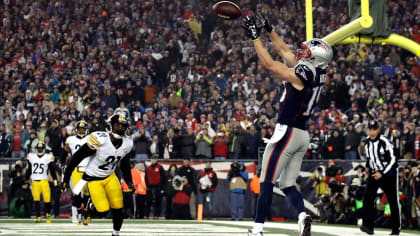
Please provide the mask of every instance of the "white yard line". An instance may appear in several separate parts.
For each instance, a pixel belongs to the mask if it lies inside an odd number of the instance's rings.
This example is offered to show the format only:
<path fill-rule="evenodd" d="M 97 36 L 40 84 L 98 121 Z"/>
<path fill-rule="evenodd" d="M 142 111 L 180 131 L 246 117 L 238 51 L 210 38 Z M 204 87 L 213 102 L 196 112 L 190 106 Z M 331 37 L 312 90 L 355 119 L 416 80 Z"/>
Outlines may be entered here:
<path fill-rule="evenodd" d="M 157 236 L 245 236 L 247 228 L 251 228 L 253 223 L 249 221 L 204 221 L 198 225 L 195 221 L 182 221 L 182 224 L 165 224 L 165 221 L 155 223 L 147 224 L 147 221 L 141 221 L 141 223 L 132 223 L 136 221 L 127 220 L 121 231 L 121 235 L 128 236 L 150 236 L 148 235 Z M 82 235 L 95 236 L 110 235 L 112 229 L 112 225 L 111 221 L 106 223 L 93 223 L 88 226 L 79 226 L 69 223 L 56 223 L 50 224 L 42 223 L 38 224 L 32 223 L 2 223 L 0 219 L 0 236 L 15 236 L 38 235 L 47 236 L 51 235 L 58 236 L 78 236 Z M 314 225 L 311 231 L 319 233 L 327 233 L 331 235 L 344 236 L 353 236 L 366 235 L 357 228 L 353 227 L 343 227 L 323 225 Z M 297 233 L 297 224 L 289 223 L 271 222 L 267 222 L 265 228 L 273 228 L 289 230 Z M 375 235 L 388 235 L 391 231 L 382 229 L 375 231 Z M 289 236 L 285 234 L 267 233 L 263 235 L 270 236 Z M 420 234 L 408 233 L 401 233 L 400 236 L 414 236 Z M 245 226 L 245 228 L 240 228 L 235 226 Z M 212 225 L 214 224 L 224 224 L 222 225 Z"/>
<path fill-rule="evenodd" d="M 312 232 L 323 233 L 327 233 L 332 235 L 343 236 L 351 236 L 368 235 L 361 232 L 359 228 L 347 227 L 340 227 L 331 225 L 326 226 L 314 225 L 312 227 Z M 274 222 L 268 222 L 264 224 L 264 227 L 269 228 L 274 228 L 290 230 L 294 230 L 297 232 L 298 228 L 297 224 Z M 242 226 L 249 226 L 249 228 L 252 228 L 253 222 L 241 221 L 216 221 L 216 223 L 235 225 Z M 379 230 L 375 230 L 375 235 L 389 235 L 392 229 L 381 229 Z M 401 232 L 399 236 L 416 236 L 420 235 L 420 231 L 418 234 L 410 233 L 405 233 Z"/>

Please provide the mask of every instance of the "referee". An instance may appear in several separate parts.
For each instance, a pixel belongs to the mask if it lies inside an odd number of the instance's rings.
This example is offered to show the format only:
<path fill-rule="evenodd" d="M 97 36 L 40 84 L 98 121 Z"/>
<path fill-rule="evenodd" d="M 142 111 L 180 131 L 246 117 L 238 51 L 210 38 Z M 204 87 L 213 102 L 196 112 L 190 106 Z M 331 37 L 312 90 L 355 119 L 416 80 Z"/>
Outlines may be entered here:
<path fill-rule="evenodd" d="M 370 120 L 368 124 L 368 137 L 364 142 L 364 150 L 367 157 L 367 161 L 366 165 L 369 172 L 366 190 L 363 201 L 363 223 L 360 229 L 368 234 L 374 234 L 374 224 L 373 222 L 376 216 L 376 210 L 374 206 L 374 201 L 379 187 L 383 190 L 386 195 L 391 208 L 392 226 L 392 233 L 389 235 L 399 235 L 401 222 L 398 192 L 398 169 L 397 160 L 393 152 L 393 145 L 385 137 L 380 135 L 380 126 L 377 120 Z"/>

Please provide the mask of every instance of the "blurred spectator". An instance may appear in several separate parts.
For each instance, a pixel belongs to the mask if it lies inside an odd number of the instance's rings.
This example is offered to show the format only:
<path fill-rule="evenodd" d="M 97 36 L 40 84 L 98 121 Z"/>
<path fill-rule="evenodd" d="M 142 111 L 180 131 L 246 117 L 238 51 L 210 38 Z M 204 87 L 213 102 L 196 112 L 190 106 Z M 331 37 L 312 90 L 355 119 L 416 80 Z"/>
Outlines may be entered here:
<path fill-rule="evenodd" d="M 25 167 L 23 162 L 19 160 L 15 164 L 12 170 L 9 175 L 10 181 L 10 186 L 8 198 L 9 202 L 9 211 L 10 215 L 16 218 L 29 218 L 31 214 L 32 204 L 32 199 L 28 181 L 25 177 Z"/>
<path fill-rule="evenodd" d="M 25 157 L 25 152 L 22 147 L 22 129 L 23 131 L 22 123 L 19 121 L 15 123 L 15 127 L 13 129 L 13 134 L 12 132 L 13 137 L 11 157 L 14 157 L 21 158 Z"/>
<path fill-rule="evenodd" d="M 179 179 L 173 182 L 178 182 L 174 188 L 175 190 L 175 194 L 173 200 L 173 209 L 172 213 L 173 215 L 173 219 L 182 219 L 189 220 L 192 218 L 190 212 L 190 205 L 192 189 L 191 186 L 188 181 L 188 178 L 177 175 Z"/>
<path fill-rule="evenodd" d="M 326 143 L 327 150 L 325 158 L 330 159 L 343 159 L 344 157 L 344 139 L 342 135 L 338 129 L 333 129 L 332 134 L 328 139 Z"/>
<path fill-rule="evenodd" d="M 213 151 L 215 160 L 226 160 L 227 158 L 228 146 L 229 142 L 229 138 L 230 137 L 226 136 L 224 129 L 220 127 L 220 128 L 217 132 L 217 133 L 213 138 Z"/>
<path fill-rule="evenodd" d="M 211 146 L 212 144 L 212 140 L 209 136 L 208 133 L 208 129 L 203 129 L 203 130 L 199 132 L 195 140 L 196 150 L 196 158 L 201 159 L 211 159 L 212 157 L 212 150 Z"/>
<path fill-rule="evenodd" d="M 261 168 L 257 168 L 256 173 L 253 177 L 250 184 L 250 189 L 253 194 L 254 199 L 253 210 L 253 217 L 255 217 L 256 213 L 257 200 L 260 193 L 260 180 Z"/>
<path fill-rule="evenodd" d="M 236 125 L 231 125 L 233 126 L 231 131 L 229 133 L 229 139 L 230 141 L 228 147 L 228 159 L 231 160 L 235 160 L 240 158 L 241 151 L 240 134 L 240 130 L 238 126 Z M 236 118 L 231 118 L 234 119 Z"/>
<path fill-rule="evenodd" d="M 321 132 L 319 128 L 315 128 L 312 132 L 308 133 L 310 134 L 310 141 L 309 148 L 310 154 L 310 159 L 312 159 L 316 160 L 321 159 L 321 152 L 323 144 L 323 138 Z"/>
<path fill-rule="evenodd" d="M 153 206 L 153 214 L 155 219 L 160 218 L 161 210 L 161 205 L 162 195 L 166 181 L 166 177 L 165 172 L 162 166 L 158 162 L 158 160 L 153 156 L 151 160 L 151 165 L 146 168 L 147 188 L 147 200 L 146 204 L 145 217 L 149 218 L 150 213 Z"/>
<path fill-rule="evenodd" d="M 392 63 L 391 65 L 391 59 L 390 57 L 386 57 L 385 60 L 385 64 L 382 66 L 381 71 L 383 75 L 390 75 L 388 76 L 393 77 L 395 73 L 395 67 Z"/>
<path fill-rule="evenodd" d="M 213 199 L 214 197 L 213 195 L 216 189 L 218 182 L 217 176 L 216 172 L 212 169 L 210 160 L 206 164 L 204 169 L 200 171 L 199 185 L 200 189 L 199 194 L 199 198 L 198 203 L 203 204 L 204 209 L 203 212 L 203 217 L 207 217 L 209 219 L 213 217 L 213 213 L 214 203 Z"/>
<path fill-rule="evenodd" d="M 122 186 L 124 201 L 124 206 L 126 218 L 127 217 L 139 219 L 144 219 L 144 214 L 147 190 L 147 187 L 145 175 L 145 167 L 143 163 L 136 164 L 133 162 L 131 162 L 131 172 L 133 184 L 135 188 L 134 194 L 128 191 L 128 187 L 124 179 L 121 184 Z"/>
<path fill-rule="evenodd" d="M 191 200 L 189 204 L 190 204 L 189 208 L 191 213 L 190 212 L 191 217 L 195 218 L 196 214 L 196 201 L 197 187 L 196 182 L 197 184 L 196 176 L 196 172 L 194 168 L 190 165 L 191 160 L 187 157 L 183 157 L 183 165 L 177 169 L 177 175 L 181 176 L 182 177 L 186 177 L 192 191 L 191 194 L 188 194 Z"/>
<path fill-rule="evenodd" d="M 146 131 L 144 126 L 140 126 L 137 132 L 133 134 L 134 147 L 135 153 L 135 157 L 136 161 L 144 161 L 148 159 L 149 158 L 150 150 L 149 148 L 151 143 L 151 139 L 150 134 Z"/>
<path fill-rule="evenodd" d="M 12 133 L 8 133 L 5 129 L 5 125 L 4 124 L 0 124 L 0 156 L 10 156 L 12 148 L 12 145 L 13 137 Z"/>
<path fill-rule="evenodd" d="M 313 187 L 315 188 L 316 198 L 318 201 L 322 196 L 323 195 L 327 195 L 329 194 L 326 181 L 325 167 L 320 165 L 312 175 L 311 179 L 315 181 L 314 182 Z"/>
<path fill-rule="evenodd" d="M 167 177 L 164 189 L 164 193 L 166 198 L 166 209 L 165 213 L 166 219 L 172 219 L 173 217 L 173 213 L 172 215 L 173 209 L 173 198 L 175 194 L 175 190 L 173 186 L 173 179 L 176 175 L 177 171 L 177 167 L 175 164 L 171 164 L 168 169 L 167 173 Z"/>
<path fill-rule="evenodd" d="M 235 161 L 231 164 L 231 168 L 228 174 L 227 179 L 230 183 L 231 199 L 230 198 L 232 220 L 242 220 L 244 215 L 245 199 L 245 192 L 247 188 L 248 173 L 245 172 L 245 167 L 243 163 L 239 163 Z"/>
<path fill-rule="evenodd" d="M 244 145 L 246 149 L 245 155 L 244 156 L 248 159 L 258 159 L 258 145 L 260 141 L 260 135 L 257 131 L 255 125 L 250 125 L 250 126 L 247 131 L 247 133 L 244 138 Z"/>
<path fill-rule="evenodd" d="M 186 133 L 182 134 L 181 139 L 181 157 L 186 157 L 191 158 L 195 156 L 195 145 L 194 140 L 195 142 L 195 137 L 194 132 L 192 128 L 188 128 Z"/>
<path fill-rule="evenodd" d="M 359 146 L 361 139 L 361 135 L 357 133 L 356 132 L 353 124 L 349 123 L 346 128 L 346 132 L 344 136 L 344 143 L 345 151 L 344 155 L 346 160 L 354 160 L 358 159 L 358 154 L 357 149 Z"/>

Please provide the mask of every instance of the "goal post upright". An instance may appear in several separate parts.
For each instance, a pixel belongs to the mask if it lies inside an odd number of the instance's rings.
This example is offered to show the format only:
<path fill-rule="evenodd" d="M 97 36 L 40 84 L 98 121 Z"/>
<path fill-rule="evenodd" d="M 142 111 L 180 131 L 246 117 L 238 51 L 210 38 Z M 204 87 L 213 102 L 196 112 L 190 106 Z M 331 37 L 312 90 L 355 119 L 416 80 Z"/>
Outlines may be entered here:
<path fill-rule="evenodd" d="M 345 25 L 339 29 L 329 34 L 323 38 L 323 39 L 331 45 L 334 45 L 339 42 L 349 37 L 358 33 L 362 30 L 371 27 L 373 23 L 373 19 L 372 18 L 369 14 L 369 0 L 361 0 L 361 17 L 358 18 Z"/>
<path fill-rule="evenodd" d="M 312 0 L 305 0 L 305 4 L 306 22 L 306 39 L 307 41 L 313 38 L 313 17 Z"/>

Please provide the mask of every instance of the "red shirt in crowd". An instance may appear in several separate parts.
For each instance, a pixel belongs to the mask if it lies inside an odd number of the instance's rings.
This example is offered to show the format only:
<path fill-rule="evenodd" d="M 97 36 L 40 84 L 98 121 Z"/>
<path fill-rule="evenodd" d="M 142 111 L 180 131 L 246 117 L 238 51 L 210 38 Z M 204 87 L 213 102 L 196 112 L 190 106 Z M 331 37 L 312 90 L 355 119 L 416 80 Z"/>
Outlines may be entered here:
<path fill-rule="evenodd" d="M 191 119 L 187 119 L 185 123 L 186 123 L 186 127 L 188 128 L 192 128 L 194 131 L 196 128 L 197 120 L 194 118 L 189 118 Z"/>
<path fill-rule="evenodd" d="M 173 199 L 173 203 L 176 204 L 188 205 L 190 201 L 191 197 L 190 196 L 192 192 L 192 189 L 190 184 L 188 182 L 187 184 L 183 186 L 182 190 L 176 192 Z"/>
<path fill-rule="evenodd" d="M 22 146 L 21 148 L 22 140 L 22 132 L 18 131 L 20 132 L 14 132 L 13 135 L 13 151 L 22 151 Z"/>
<path fill-rule="evenodd" d="M 146 171 L 146 175 L 148 182 L 149 186 L 155 185 L 159 185 L 161 184 L 161 180 L 163 176 L 161 176 L 163 170 L 162 166 L 158 163 L 155 165 L 151 165 L 147 167 Z"/>
<path fill-rule="evenodd" d="M 415 141 L 415 157 L 418 161 L 420 158 L 420 136 L 416 136 Z"/>
<path fill-rule="evenodd" d="M 212 183 L 212 186 L 209 188 L 203 188 L 202 184 L 200 182 L 200 189 L 201 191 L 205 191 L 214 192 L 216 188 L 217 184 L 217 176 L 215 172 L 211 169 L 207 171 L 204 168 L 200 173 L 200 179 L 205 176 L 208 175 L 208 177 Z"/>
<path fill-rule="evenodd" d="M 228 137 L 224 135 L 225 136 L 219 136 L 217 135 L 213 137 L 214 141 L 214 156 L 220 156 L 227 157 L 228 145 L 229 138 Z"/>

